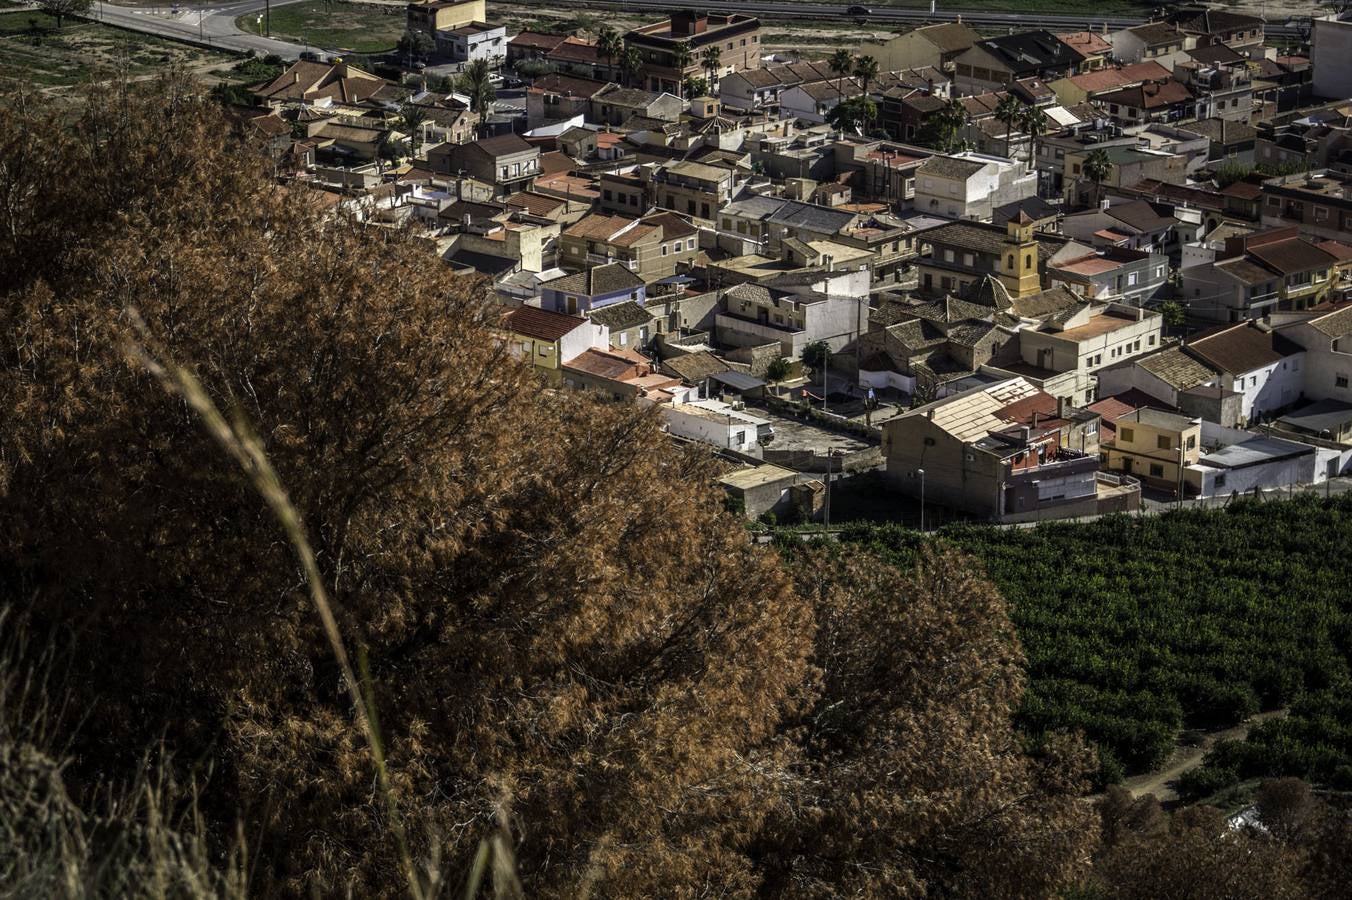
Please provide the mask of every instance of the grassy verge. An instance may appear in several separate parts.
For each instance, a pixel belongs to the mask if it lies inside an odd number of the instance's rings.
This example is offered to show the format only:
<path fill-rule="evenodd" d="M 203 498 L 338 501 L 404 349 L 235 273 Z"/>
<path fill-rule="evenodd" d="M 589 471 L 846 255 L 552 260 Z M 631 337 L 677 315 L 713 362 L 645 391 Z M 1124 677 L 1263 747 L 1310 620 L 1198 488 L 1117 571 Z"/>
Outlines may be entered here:
<path fill-rule="evenodd" d="M 345 2 L 341 0 L 311 0 L 307 2 L 272 8 L 271 14 L 271 33 L 274 38 L 335 50 L 341 49 L 359 53 L 380 53 L 393 49 L 406 28 L 406 14 L 403 7 Z M 236 26 L 246 32 L 257 33 L 259 29 L 256 12 L 237 18 Z"/>
<path fill-rule="evenodd" d="M 33 9 L 9 12 L 0 11 L 0 83 L 26 81 L 41 87 L 56 89 L 66 88 L 84 81 L 96 70 L 125 71 L 131 78 L 151 75 L 173 66 L 195 67 L 214 62 L 224 65 L 234 61 L 233 57 L 206 51 L 154 37 L 115 29 L 91 22 L 68 19 L 59 30 L 54 18 Z"/>

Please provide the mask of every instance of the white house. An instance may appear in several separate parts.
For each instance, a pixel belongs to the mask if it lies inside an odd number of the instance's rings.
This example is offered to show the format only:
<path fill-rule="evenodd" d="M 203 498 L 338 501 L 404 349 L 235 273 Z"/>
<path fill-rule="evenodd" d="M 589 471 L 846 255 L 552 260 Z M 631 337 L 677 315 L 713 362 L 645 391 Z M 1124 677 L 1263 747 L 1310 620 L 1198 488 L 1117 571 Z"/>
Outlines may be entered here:
<path fill-rule="evenodd" d="M 1277 329 L 1279 334 L 1292 340 L 1305 349 L 1305 368 L 1302 389 L 1307 399 L 1316 400 L 1329 399 L 1352 403 L 1352 306 L 1334 312 L 1285 325 Z"/>
<path fill-rule="evenodd" d="M 1185 349 L 1187 353 L 1220 374 L 1219 387 L 1242 394 L 1240 416 L 1245 423 L 1267 418 L 1301 399 L 1305 375 L 1305 351 L 1301 346 L 1282 334 L 1263 327 L 1251 320 L 1215 329 L 1189 341 Z"/>
<path fill-rule="evenodd" d="M 474 22 L 451 29 L 440 29 L 436 31 L 435 41 L 439 53 L 457 62 L 467 62 L 482 59 L 494 64 L 505 61 L 507 42 L 505 25 L 491 25 L 480 22 Z"/>
<path fill-rule="evenodd" d="M 720 401 L 711 399 L 668 404 L 660 408 L 670 434 L 710 444 L 721 449 L 728 449 L 759 458 L 762 454 L 760 438 L 769 438 L 773 433 L 769 421 L 746 413 Z"/>
<path fill-rule="evenodd" d="M 1037 189 L 1037 174 L 1016 160 L 970 152 L 931 156 L 916 168 L 914 208 L 923 213 L 950 218 L 991 222 L 995 208 L 1035 196 Z"/>

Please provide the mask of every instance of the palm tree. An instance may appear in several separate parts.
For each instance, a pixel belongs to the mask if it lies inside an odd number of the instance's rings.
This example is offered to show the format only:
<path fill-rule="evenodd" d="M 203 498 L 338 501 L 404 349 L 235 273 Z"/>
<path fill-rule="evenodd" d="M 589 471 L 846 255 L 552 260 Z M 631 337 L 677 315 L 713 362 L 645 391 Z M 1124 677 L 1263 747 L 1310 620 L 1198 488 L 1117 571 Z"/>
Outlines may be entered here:
<path fill-rule="evenodd" d="M 640 51 L 635 47 L 629 45 L 620 56 L 620 65 L 626 85 L 630 84 L 643 65 L 644 60 Z"/>
<path fill-rule="evenodd" d="M 1023 109 L 1023 105 L 1013 94 L 1006 92 L 996 106 L 995 117 L 1006 126 L 1005 141 L 1005 148 L 1004 157 L 1010 157 L 1011 135 L 1016 122 L 1020 121 Z"/>
<path fill-rule="evenodd" d="M 1111 174 L 1112 164 L 1106 151 L 1100 147 L 1088 154 L 1082 165 L 1082 174 L 1095 184 L 1095 206 L 1101 201 L 1102 189 L 1102 182 Z"/>
<path fill-rule="evenodd" d="M 833 53 L 829 60 L 830 69 L 837 74 L 837 91 L 843 98 L 843 80 L 845 76 L 851 73 L 854 67 L 854 58 L 848 49 L 840 48 Z"/>
<path fill-rule="evenodd" d="M 716 74 L 721 65 L 721 53 L 720 48 L 716 45 L 712 45 L 705 50 L 702 55 L 702 59 L 705 71 L 708 73 L 708 80 L 711 92 L 716 88 Z"/>
<path fill-rule="evenodd" d="M 413 157 L 417 156 L 423 137 L 422 127 L 427 119 L 427 112 L 421 107 L 412 103 L 405 103 L 400 109 L 399 115 L 402 123 L 409 135 L 409 141 Z"/>
<path fill-rule="evenodd" d="M 597 53 L 599 57 L 605 60 L 608 68 L 613 68 L 613 62 L 623 52 L 623 46 L 620 36 L 613 27 L 606 25 L 601 27 L 598 33 Z"/>
<path fill-rule="evenodd" d="M 1030 169 L 1036 169 L 1037 140 L 1047 130 L 1046 119 L 1042 110 L 1032 106 L 1025 106 L 1021 114 L 1019 124 L 1022 129 L 1028 136 L 1028 160 Z"/>
<path fill-rule="evenodd" d="M 862 96 L 867 99 L 870 82 L 878 76 L 880 68 L 878 61 L 872 56 L 866 55 L 859 58 L 854 65 L 854 75 L 860 80 L 862 87 Z M 876 105 L 868 104 L 865 108 L 872 107 L 876 115 Z M 870 125 L 872 117 L 870 115 Z"/>
<path fill-rule="evenodd" d="M 488 61 L 482 58 L 471 61 L 463 70 L 459 80 L 459 88 L 469 97 L 472 111 L 479 114 L 481 126 L 487 118 L 486 114 L 495 96 L 495 89 L 491 81 L 492 72 Z"/>
<path fill-rule="evenodd" d="M 680 41 L 673 51 L 673 65 L 677 72 L 678 96 L 684 97 L 685 70 L 691 64 L 693 57 L 693 52 L 688 41 Z"/>
<path fill-rule="evenodd" d="M 929 145 L 946 153 L 953 152 L 957 147 L 962 129 L 968 123 L 968 111 L 958 98 L 951 98 L 945 106 L 930 116 L 934 135 Z M 925 130 L 929 131 L 931 126 L 928 122 Z"/>

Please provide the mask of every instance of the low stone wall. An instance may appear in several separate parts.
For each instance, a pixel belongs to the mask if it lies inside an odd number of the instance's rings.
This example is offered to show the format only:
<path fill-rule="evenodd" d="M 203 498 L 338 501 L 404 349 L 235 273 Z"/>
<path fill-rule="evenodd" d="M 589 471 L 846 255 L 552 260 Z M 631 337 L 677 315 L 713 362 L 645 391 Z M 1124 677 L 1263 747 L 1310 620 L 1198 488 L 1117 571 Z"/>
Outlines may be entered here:
<path fill-rule="evenodd" d="M 803 472 L 824 473 L 829 470 L 835 473 L 850 472 L 872 469 L 882 464 L 883 459 L 880 446 L 875 446 L 848 453 L 829 456 L 809 450 L 776 450 L 771 446 L 763 449 L 763 461 Z"/>
<path fill-rule="evenodd" d="M 781 346 L 776 342 L 757 346 L 743 347 L 737 348 L 724 354 L 726 360 L 747 364 L 749 374 L 759 378 L 764 378 L 770 364 L 776 359 L 781 358 Z"/>
<path fill-rule="evenodd" d="M 783 416 L 813 423 L 829 430 L 850 434 L 872 443 L 881 443 L 881 427 L 865 425 L 815 407 L 806 407 L 801 403 L 767 395 L 761 403 L 770 411 Z"/>

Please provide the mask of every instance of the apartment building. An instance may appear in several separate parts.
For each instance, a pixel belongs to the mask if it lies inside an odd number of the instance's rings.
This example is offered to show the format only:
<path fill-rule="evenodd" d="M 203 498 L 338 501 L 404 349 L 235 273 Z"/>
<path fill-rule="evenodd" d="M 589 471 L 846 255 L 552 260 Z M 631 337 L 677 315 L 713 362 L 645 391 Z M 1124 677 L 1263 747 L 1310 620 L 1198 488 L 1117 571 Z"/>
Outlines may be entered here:
<path fill-rule="evenodd" d="M 678 11 L 665 20 L 639 27 L 623 35 L 625 47 L 638 49 L 644 61 L 640 74 L 643 87 L 656 92 L 679 93 L 686 78 L 704 74 L 703 54 L 710 48 L 718 48 L 720 65 L 715 75 L 715 82 L 724 74 L 760 67 L 761 45 L 761 24 L 756 17 L 739 14 L 707 14 L 691 11 Z M 683 44 L 690 49 L 690 62 L 681 69 L 676 67 L 676 48 Z"/>
<path fill-rule="evenodd" d="M 1296 226 L 1302 234 L 1326 240 L 1345 240 L 1352 231 L 1352 174 L 1339 174 L 1325 169 L 1306 173 L 1269 179 L 1262 184 L 1262 223 L 1266 227 Z"/>
<path fill-rule="evenodd" d="M 1112 303 L 1088 305 L 1066 318 L 1060 318 L 1018 332 L 1020 357 L 1028 365 L 1054 373 L 1075 373 L 1074 389 L 1061 394 L 1071 405 L 1086 406 L 1097 399 L 1097 380 L 1093 374 L 1099 369 L 1158 349 L 1162 338 L 1162 316 L 1137 307 Z"/>

